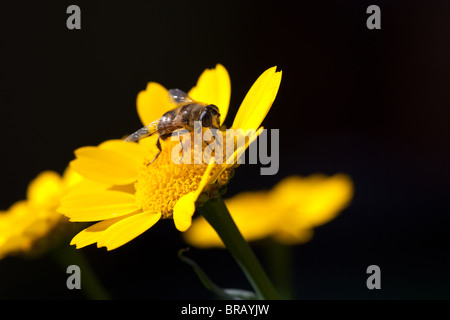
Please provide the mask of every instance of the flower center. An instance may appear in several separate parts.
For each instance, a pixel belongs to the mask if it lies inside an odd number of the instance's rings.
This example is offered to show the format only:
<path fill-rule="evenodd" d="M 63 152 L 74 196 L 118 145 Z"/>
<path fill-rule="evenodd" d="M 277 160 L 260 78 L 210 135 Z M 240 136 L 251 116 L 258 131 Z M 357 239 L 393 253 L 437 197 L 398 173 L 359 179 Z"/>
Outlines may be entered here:
<path fill-rule="evenodd" d="M 199 152 L 195 153 L 194 142 L 192 137 L 190 149 L 182 146 L 181 141 L 173 141 L 169 138 L 161 141 L 161 151 L 155 160 L 154 155 L 150 155 L 144 161 L 135 184 L 135 196 L 138 203 L 143 211 L 158 212 L 162 213 L 162 218 L 170 218 L 173 213 L 173 209 L 178 200 L 183 196 L 198 189 L 203 175 L 208 165 L 203 161 L 193 161 L 200 156 Z M 211 172 L 211 176 L 219 174 L 217 180 L 205 187 L 202 194 L 208 196 L 200 198 L 204 200 L 217 196 L 217 192 L 226 184 L 231 176 L 233 169 L 227 169 L 223 170 L 223 166 L 214 163 L 214 167 Z M 202 151 L 209 145 L 203 142 Z"/>

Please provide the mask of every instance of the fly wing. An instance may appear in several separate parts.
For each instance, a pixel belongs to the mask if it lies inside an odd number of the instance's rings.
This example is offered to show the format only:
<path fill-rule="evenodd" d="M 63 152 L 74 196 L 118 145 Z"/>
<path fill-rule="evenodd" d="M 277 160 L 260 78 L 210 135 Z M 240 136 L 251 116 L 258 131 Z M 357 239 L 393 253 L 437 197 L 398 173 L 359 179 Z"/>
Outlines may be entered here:
<path fill-rule="evenodd" d="M 146 137 L 152 136 L 154 134 L 158 132 L 158 126 L 159 120 L 157 120 L 152 122 L 148 125 L 141 128 L 132 134 L 128 136 L 125 140 L 125 142 L 135 142 Z"/>
<path fill-rule="evenodd" d="M 192 99 L 183 91 L 179 89 L 172 89 L 168 90 L 169 95 L 169 99 L 174 103 L 176 104 L 189 103 L 193 102 L 193 99 Z"/>

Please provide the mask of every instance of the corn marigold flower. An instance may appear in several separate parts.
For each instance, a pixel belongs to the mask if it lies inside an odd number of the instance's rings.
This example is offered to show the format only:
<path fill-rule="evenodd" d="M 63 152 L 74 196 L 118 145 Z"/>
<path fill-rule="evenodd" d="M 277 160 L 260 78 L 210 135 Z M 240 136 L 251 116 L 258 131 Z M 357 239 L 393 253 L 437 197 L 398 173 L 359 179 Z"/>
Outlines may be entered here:
<path fill-rule="evenodd" d="M 53 171 L 45 171 L 39 174 L 29 185 L 26 193 L 27 199 L 16 202 L 7 211 L 0 211 L 0 259 L 8 255 L 17 254 L 31 254 L 40 252 L 54 239 L 69 229 L 68 219 L 57 212 L 56 209 L 59 204 L 60 197 L 82 179 L 78 174 L 69 169 L 61 176 Z"/>
<path fill-rule="evenodd" d="M 220 190 L 230 180 L 237 161 L 223 161 L 217 164 L 213 158 L 208 163 L 173 163 L 172 152 L 179 141 L 160 140 L 161 151 L 157 157 L 156 135 L 136 142 L 125 142 L 121 140 L 108 140 L 97 146 L 82 147 L 75 151 L 76 159 L 71 162 L 71 167 L 85 178 L 104 184 L 104 189 L 95 193 L 89 192 L 73 194 L 69 193 L 61 199 L 61 205 L 57 210 L 75 222 L 82 221 L 97 222 L 79 233 L 70 242 L 79 248 L 96 243 L 99 248 L 104 246 L 109 250 L 119 247 L 138 236 L 153 226 L 160 219 L 173 218 L 176 228 L 184 233 L 190 226 L 196 206 L 219 194 Z M 260 126 L 275 99 L 281 80 L 281 71 L 276 73 L 276 67 L 272 67 L 264 72 L 255 82 L 244 99 L 233 122 L 232 129 L 253 130 L 244 146 L 234 152 L 231 159 L 236 159 L 261 132 Z M 230 80 L 227 70 L 219 64 L 213 69 L 207 69 L 200 76 L 195 87 L 188 92 L 189 97 L 198 102 L 217 105 L 222 125 L 228 112 L 231 90 Z M 149 82 L 145 91 L 140 92 L 137 97 L 137 112 L 145 127 L 176 106 L 168 99 L 168 90 L 158 83 Z M 191 156 L 195 157 L 195 147 L 191 147 Z"/>
<path fill-rule="evenodd" d="M 332 220 L 349 204 L 353 196 L 353 187 L 352 180 L 347 175 L 339 174 L 329 177 L 317 174 L 306 177 L 292 176 L 286 178 L 281 181 L 269 191 L 244 192 L 224 201 L 233 219 L 244 237 L 248 242 L 270 237 L 283 244 L 291 245 L 308 242 L 312 237 L 314 228 Z M 200 216 L 194 220 L 190 229 L 183 235 L 187 243 L 200 248 L 223 247 L 223 243 L 212 227 Z"/>

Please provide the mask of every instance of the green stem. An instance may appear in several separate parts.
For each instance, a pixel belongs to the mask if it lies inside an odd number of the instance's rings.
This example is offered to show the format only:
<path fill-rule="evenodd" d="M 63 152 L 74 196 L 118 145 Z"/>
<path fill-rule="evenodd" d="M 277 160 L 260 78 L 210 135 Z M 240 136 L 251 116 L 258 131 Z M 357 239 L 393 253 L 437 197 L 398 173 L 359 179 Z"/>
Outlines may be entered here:
<path fill-rule="evenodd" d="M 284 245 L 276 241 L 271 238 L 267 238 L 260 244 L 264 245 L 267 260 L 268 272 L 271 276 L 276 287 L 279 291 L 282 298 L 291 300 L 294 292 L 293 287 L 293 277 L 294 273 L 292 268 L 293 264 L 293 255 L 292 246 Z"/>
<path fill-rule="evenodd" d="M 100 300 L 109 300 L 110 298 L 109 294 L 104 288 L 93 270 L 89 262 L 82 251 L 76 249 L 74 246 L 64 245 L 55 250 L 54 251 L 52 256 L 64 270 L 67 270 L 67 267 L 71 265 L 76 265 L 80 268 L 81 278 L 81 289 L 85 295 L 87 299 Z"/>
<path fill-rule="evenodd" d="M 239 231 L 228 210 L 221 197 L 210 199 L 201 207 L 198 210 L 219 235 L 223 242 L 243 271 L 259 298 L 271 300 L 279 299 L 279 295 L 273 286 L 266 273 L 260 264 L 254 253 Z"/>

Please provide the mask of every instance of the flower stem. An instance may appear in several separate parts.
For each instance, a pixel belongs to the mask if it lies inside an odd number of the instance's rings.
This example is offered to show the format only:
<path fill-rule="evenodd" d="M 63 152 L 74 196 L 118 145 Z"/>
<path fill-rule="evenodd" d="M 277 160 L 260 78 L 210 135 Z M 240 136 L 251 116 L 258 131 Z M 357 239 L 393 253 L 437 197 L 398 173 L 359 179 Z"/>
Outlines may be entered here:
<path fill-rule="evenodd" d="M 264 251 L 267 262 L 268 273 L 272 278 L 275 285 L 279 292 L 282 299 L 292 299 L 294 292 L 294 288 L 293 286 L 294 282 L 293 275 L 294 277 L 293 266 L 293 250 L 292 246 L 285 245 L 278 242 L 271 238 L 267 238 L 262 241 L 265 251 Z"/>
<path fill-rule="evenodd" d="M 266 273 L 260 264 L 254 253 L 239 231 L 226 206 L 221 197 L 208 200 L 203 206 L 198 208 L 198 210 L 219 235 L 223 242 L 243 271 L 259 298 L 271 300 L 279 299 L 279 295 L 273 286 Z"/>

